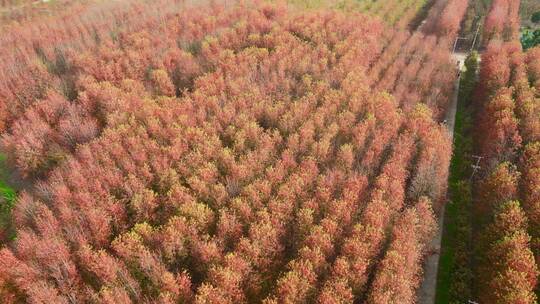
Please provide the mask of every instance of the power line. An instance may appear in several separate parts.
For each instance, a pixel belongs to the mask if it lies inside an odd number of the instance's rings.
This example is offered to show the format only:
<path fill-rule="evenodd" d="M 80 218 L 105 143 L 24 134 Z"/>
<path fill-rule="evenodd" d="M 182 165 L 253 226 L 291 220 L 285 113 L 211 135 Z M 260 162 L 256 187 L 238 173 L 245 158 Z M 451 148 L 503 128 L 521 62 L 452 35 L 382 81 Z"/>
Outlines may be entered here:
<path fill-rule="evenodd" d="M 454 44 L 452 53 L 455 53 L 455 51 L 457 44 L 460 39 L 465 40 L 468 38 L 464 37 L 457 37 Z"/>

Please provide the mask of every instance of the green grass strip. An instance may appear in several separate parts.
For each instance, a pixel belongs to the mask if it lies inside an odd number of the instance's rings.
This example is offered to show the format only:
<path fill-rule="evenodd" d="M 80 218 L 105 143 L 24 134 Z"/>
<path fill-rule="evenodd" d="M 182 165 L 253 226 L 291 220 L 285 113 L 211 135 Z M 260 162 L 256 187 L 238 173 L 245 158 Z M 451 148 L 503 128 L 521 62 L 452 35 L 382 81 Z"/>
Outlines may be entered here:
<path fill-rule="evenodd" d="M 473 125 L 473 115 L 470 105 L 470 100 L 476 81 L 477 60 L 476 53 L 468 58 L 466 63 L 467 71 L 463 73 L 461 81 L 454 133 L 454 145 L 449 178 L 449 192 L 451 200 L 446 206 L 437 284 L 436 303 L 466 303 L 472 296 L 471 284 L 472 276 L 471 262 L 472 238 L 472 187 L 470 179 L 471 173 L 471 164 L 473 149 L 472 129 Z"/>

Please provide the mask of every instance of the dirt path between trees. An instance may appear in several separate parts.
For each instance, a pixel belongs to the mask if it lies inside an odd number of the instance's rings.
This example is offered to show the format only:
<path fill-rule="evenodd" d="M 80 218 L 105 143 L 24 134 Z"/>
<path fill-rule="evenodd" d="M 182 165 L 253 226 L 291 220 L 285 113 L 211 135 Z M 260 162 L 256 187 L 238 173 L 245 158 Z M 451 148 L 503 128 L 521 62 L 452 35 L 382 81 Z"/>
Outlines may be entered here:
<path fill-rule="evenodd" d="M 424 274 L 423 281 L 418 291 L 418 304 L 434 304 L 436 295 L 437 281 L 441 244 L 444 222 L 445 208 L 442 208 L 442 210 L 438 216 L 439 220 L 437 233 L 430 245 L 429 250 L 430 254 L 426 259 L 424 267 Z M 453 142 L 454 136 L 455 119 L 458 103 L 460 76 L 456 79 L 452 102 L 446 116 L 445 123 L 448 129 L 450 136 Z M 459 62 L 459 68 L 462 70 L 467 54 L 465 53 L 454 53 L 452 56 L 456 63 Z"/>

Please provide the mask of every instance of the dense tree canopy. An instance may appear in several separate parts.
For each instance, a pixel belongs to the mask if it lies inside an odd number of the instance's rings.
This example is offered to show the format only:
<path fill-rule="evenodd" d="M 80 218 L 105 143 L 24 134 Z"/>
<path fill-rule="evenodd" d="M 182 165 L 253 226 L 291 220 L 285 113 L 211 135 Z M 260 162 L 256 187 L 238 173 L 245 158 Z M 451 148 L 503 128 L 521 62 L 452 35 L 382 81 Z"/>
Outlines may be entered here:
<path fill-rule="evenodd" d="M 466 9 L 466 1 L 437 1 L 420 31 L 410 32 L 405 25 L 414 17 L 409 10 L 393 29 L 377 17 L 327 10 L 297 11 L 276 3 L 242 2 L 227 6 L 217 2 L 198 6 L 178 1 L 132 1 L 124 7 L 112 3 L 69 8 L 77 14 L 35 18 L 31 27 L 9 25 L 2 40 L 7 47 L 0 49 L 0 68 L 1 130 L 1 145 L 15 171 L 27 185 L 19 195 L 11 217 L 18 237 L 0 248 L 0 296 L 7 303 L 27 302 L 36 303 L 351 303 L 358 301 L 415 303 L 424 259 L 444 199 L 452 144 L 443 121 L 450 102 L 457 73 L 449 49 Z M 493 113 L 505 112 L 509 106 L 506 99 L 493 101 Z M 501 130 L 516 121 L 504 118 Z M 504 141 L 499 150 L 511 150 Z"/>

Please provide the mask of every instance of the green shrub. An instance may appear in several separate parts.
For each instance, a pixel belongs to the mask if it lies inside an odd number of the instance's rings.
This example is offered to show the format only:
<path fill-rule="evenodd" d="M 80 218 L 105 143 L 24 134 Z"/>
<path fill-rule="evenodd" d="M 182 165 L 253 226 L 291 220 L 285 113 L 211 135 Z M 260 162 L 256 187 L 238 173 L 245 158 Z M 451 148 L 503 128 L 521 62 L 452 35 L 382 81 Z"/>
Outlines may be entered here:
<path fill-rule="evenodd" d="M 527 29 L 522 32 L 521 41 L 522 46 L 525 50 L 531 48 L 535 47 L 536 45 L 540 45 L 540 29 L 535 30 L 535 31 Z"/>
<path fill-rule="evenodd" d="M 531 21 L 534 23 L 540 23 L 540 11 L 536 11 L 538 12 L 533 13 L 531 17 Z"/>

